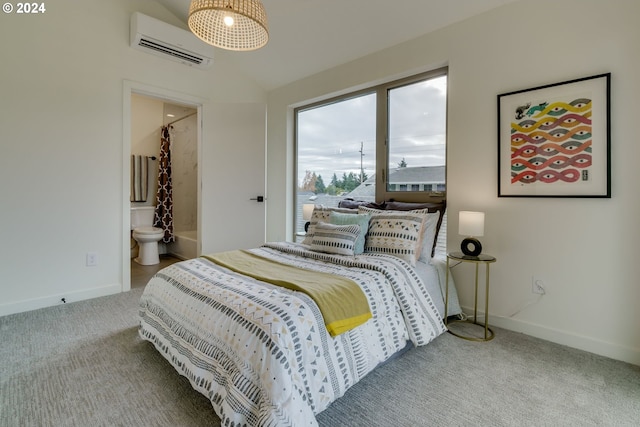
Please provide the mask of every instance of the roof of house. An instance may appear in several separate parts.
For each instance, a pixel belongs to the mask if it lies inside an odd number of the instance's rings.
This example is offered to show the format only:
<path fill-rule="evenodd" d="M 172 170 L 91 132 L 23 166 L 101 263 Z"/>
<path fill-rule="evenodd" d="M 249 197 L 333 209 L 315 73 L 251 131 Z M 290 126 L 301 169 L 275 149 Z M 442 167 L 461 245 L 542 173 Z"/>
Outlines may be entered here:
<path fill-rule="evenodd" d="M 441 166 L 407 167 L 391 169 L 389 177 L 389 183 L 396 184 L 422 184 L 445 183 L 445 165 Z M 372 176 L 345 196 L 360 200 L 375 200 L 375 173 Z"/>
<path fill-rule="evenodd" d="M 410 183 L 416 184 L 419 183 L 429 184 L 436 183 L 445 183 L 445 165 L 440 166 L 408 167 L 395 168 L 389 171 L 389 183 L 401 184 Z"/>

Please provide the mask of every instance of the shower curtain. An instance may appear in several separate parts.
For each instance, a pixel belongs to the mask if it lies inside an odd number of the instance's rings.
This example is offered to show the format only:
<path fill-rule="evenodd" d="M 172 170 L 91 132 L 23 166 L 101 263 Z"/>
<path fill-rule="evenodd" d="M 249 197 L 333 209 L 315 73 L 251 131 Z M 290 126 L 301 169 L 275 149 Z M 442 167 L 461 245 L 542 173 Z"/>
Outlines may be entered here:
<path fill-rule="evenodd" d="M 158 186 L 156 201 L 154 227 L 162 228 L 164 232 L 162 242 L 169 243 L 175 240 L 173 233 L 173 221 L 172 208 L 173 206 L 172 193 L 171 162 L 170 147 L 170 135 L 168 127 L 163 126 L 161 132 L 161 147 L 159 161 Z"/>

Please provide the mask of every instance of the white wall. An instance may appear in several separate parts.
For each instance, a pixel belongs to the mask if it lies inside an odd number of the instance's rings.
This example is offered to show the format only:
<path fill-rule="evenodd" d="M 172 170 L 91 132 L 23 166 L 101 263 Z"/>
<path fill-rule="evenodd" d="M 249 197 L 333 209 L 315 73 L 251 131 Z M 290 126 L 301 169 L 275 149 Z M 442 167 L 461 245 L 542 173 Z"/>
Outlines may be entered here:
<path fill-rule="evenodd" d="M 635 0 L 540 0 L 536 2 L 518 2 L 308 78 L 269 93 L 268 162 L 268 240 L 282 240 L 291 236 L 293 139 L 291 107 L 330 94 L 449 64 L 448 199 L 449 213 L 448 246 L 454 250 L 459 246 L 457 215 L 458 210 L 481 210 L 486 212 L 484 250 L 499 259 L 491 268 L 490 317 L 493 324 L 640 365 L 640 292 L 636 242 L 640 239 L 640 228 L 635 217 L 640 209 L 638 193 L 640 148 L 635 127 L 638 100 L 640 96 L 640 57 L 638 53 L 640 3 Z M 612 175 L 613 195 L 611 199 L 514 199 L 497 197 L 497 94 L 598 74 L 612 72 Z M 463 306 L 473 306 L 472 271 L 461 266 L 453 270 Z M 531 276 L 535 274 L 545 278 L 547 294 L 538 301 L 531 293 Z"/>
<path fill-rule="evenodd" d="M 123 266 L 123 248 L 129 248 L 123 215 L 128 209 L 128 181 L 124 183 L 123 146 L 125 103 L 123 96 L 126 81 L 203 99 L 203 150 L 213 157 L 224 158 L 230 148 L 216 138 L 215 131 L 210 125 L 209 106 L 215 103 L 260 103 L 266 100 L 265 92 L 253 82 L 245 80 L 222 61 L 217 61 L 211 70 L 201 71 L 129 48 L 129 19 L 132 12 L 138 11 L 179 26 L 176 18 L 155 2 L 140 0 L 59 0 L 46 3 L 47 11 L 40 15 L 0 14 L 1 64 L 0 71 L 0 126 L 2 130 L 0 164 L 0 193 L 2 208 L 0 259 L 0 315 L 56 304 L 65 296 L 68 302 L 121 291 L 127 287 L 122 282 L 129 264 Z M 215 188 L 215 179 L 230 173 L 223 164 L 210 173 L 202 204 L 205 212 L 226 196 Z M 214 221 L 202 238 L 211 248 L 219 228 Z M 85 255 L 90 251 L 98 253 L 98 266 L 85 267 Z M 231 234 L 234 227 L 227 227 L 220 234 Z"/>

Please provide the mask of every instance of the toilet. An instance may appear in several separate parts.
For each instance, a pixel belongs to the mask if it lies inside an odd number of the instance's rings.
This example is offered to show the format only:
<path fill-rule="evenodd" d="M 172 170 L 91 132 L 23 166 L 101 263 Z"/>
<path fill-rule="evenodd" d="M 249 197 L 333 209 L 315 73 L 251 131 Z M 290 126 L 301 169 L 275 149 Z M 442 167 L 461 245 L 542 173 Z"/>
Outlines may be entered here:
<path fill-rule="evenodd" d="M 131 224 L 132 236 L 138 244 L 139 247 L 138 256 L 133 260 L 142 265 L 154 265 L 159 264 L 159 258 L 158 243 L 163 237 L 164 233 L 162 229 L 153 226 L 155 211 L 155 206 L 139 206 L 137 207 L 131 207 Z"/>

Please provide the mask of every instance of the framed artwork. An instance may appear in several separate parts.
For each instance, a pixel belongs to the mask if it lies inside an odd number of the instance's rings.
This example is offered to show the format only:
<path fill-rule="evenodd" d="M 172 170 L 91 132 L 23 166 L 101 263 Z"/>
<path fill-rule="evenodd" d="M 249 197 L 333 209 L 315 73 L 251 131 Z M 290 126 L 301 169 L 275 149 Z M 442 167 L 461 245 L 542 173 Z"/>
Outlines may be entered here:
<path fill-rule="evenodd" d="M 607 73 L 498 95 L 498 197 L 592 197 L 611 198 L 610 169 L 610 73 Z"/>

